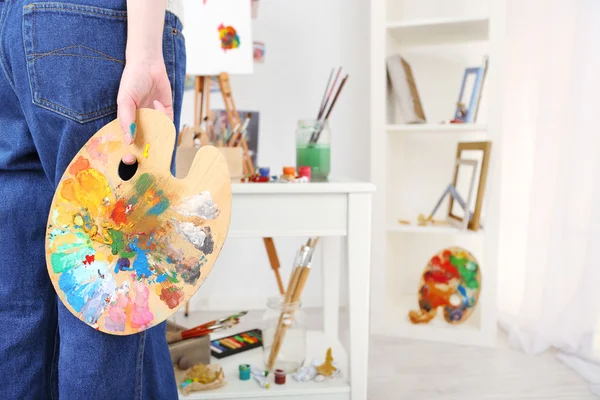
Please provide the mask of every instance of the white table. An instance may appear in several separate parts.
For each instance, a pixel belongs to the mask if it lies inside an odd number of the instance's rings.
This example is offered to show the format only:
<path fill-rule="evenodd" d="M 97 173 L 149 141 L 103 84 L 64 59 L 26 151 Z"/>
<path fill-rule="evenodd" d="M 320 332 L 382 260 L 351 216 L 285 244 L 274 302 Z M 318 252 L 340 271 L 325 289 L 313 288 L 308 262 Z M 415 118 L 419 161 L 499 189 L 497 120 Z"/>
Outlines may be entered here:
<path fill-rule="evenodd" d="M 268 390 L 260 388 L 254 381 L 239 381 L 237 369 L 241 361 L 237 356 L 212 361 L 222 365 L 228 382 L 226 386 L 216 390 L 183 397 L 189 399 L 241 399 L 248 398 L 278 400 L 366 400 L 369 329 L 371 220 L 371 196 L 375 188 L 372 184 L 339 180 L 325 183 L 296 184 L 268 183 L 236 183 L 232 184 L 233 200 L 229 237 L 320 236 L 324 253 L 322 266 L 314 265 L 313 270 L 322 270 L 324 307 L 324 332 L 309 332 L 307 360 L 324 357 L 324 351 L 329 346 L 333 347 L 334 359 L 340 364 L 343 377 L 324 383 L 299 383 L 288 377 L 286 385 L 274 385 Z M 341 261 L 341 237 L 346 237 L 349 281 L 349 319 L 350 347 L 347 355 L 340 342 L 338 332 Z M 255 349 L 245 353 L 244 363 L 262 364 L 262 349 Z"/>

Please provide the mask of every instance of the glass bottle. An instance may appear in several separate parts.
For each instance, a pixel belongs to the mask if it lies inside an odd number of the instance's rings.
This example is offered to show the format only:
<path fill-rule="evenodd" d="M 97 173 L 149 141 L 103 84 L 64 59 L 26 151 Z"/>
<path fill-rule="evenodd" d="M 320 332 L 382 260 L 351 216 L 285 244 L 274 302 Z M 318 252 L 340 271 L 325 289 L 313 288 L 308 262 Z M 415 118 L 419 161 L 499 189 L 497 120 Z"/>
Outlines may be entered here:
<path fill-rule="evenodd" d="M 296 132 L 296 163 L 297 169 L 304 166 L 311 166 L 311 180 L 316 182 L 323 181 L 327 181 L 330 173 L 331 145 L 331 133 L 328 122 L 318 121 L 314 119 L 302 119 L 298 121 Z"/>

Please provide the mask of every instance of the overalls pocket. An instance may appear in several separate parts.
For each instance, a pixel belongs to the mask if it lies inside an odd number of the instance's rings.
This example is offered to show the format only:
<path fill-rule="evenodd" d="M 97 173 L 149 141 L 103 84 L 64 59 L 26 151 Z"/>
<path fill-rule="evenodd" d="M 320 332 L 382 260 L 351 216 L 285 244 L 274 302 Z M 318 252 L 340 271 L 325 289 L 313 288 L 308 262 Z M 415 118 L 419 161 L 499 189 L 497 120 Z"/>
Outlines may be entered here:
<path fill-rule="evenodd" d="M 32 101 L 39 106 L 57 113 L 80 123 L 86 123 L 115 113 L 117 109 L 117 96 L 120 80 L 125 64 L 125 53 L 127 33 L 127 15 L 125 11 L 73 4 L 52 2 L 28 4 L 23 10 L 23 36 Z M 72 90 L 77 87 L 81 90 Z"/>

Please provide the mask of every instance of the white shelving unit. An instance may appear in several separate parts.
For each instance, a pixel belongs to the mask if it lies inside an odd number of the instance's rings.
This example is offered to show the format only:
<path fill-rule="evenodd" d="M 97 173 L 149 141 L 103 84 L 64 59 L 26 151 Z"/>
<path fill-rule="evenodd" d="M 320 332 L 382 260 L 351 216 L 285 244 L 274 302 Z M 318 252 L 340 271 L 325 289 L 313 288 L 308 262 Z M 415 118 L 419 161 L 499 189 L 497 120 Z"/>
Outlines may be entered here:
<path fill-rule="evenodd" d="M 420 0 L 371 0 L 371 178 L 378 188 L 374 200 L 372 302 L 371 333 L 419 339 L 485 346 L 492 346 L 496 343 L 497 325 L 496 305 L 498 216 L 497 181 L 501 147 L 501 72 L 504 5 L 494 1 L 454 0 L 451 5 L 445 0 L 430 0 L 426 7 Z M 479 260 L 482 277 L 482 288 L 477 306 L 472 316 L 460 325 L 449 325 L 439 316 L 428 324 L 412 325 L 408 318 L 408 311 L 418 309 L 418 291 L 422 272 L 430 258 L 438 251 L 451 246 L 460 246 L 470 251 Z M 483 217 L 485 230 L 463 232 L 451 225 L 419 226 L 415 224 L 418 214 L 429 214 L 445 188 L 451 182 L 457 143 L 467 141 L 492 141 L 491 164 L 485 193 Z M 391 54 L 400 54 L 410 63 L 428 123 L 423 124 L 397 124 L 390 115 L 385 60 Z M 465 68 L 482 65 L 485 55 L 490 59 L 477 121 L 471 124 L 443 124 L 438 122 L 453 118 Z M 434 218 L 443 219 L 448 209 L 446 205 Z M 399 224 L 400 219 L 414 221 L 411 225 Z"/>
<path fill-rule="evenodd" d="M 488 17 L 472 18 L 460 18 L 453 18 L 427 19 L 400 21 L 391 21 L 387 23 L 387 28 L 388 32 L 396 41 L 405 45 L 426 44 L 430 44 L 433 42 L 443 43 L 473 41 L 484 41 L 488 39 L 489 21 Z"/>
<path fill-rule="evenodd" d="M 487 125 L 483 124 L 388 124 L 385 129 L 390 133 L 438 133 L 442 134 L 449 133 L 459 133 L 474 132 L 487 133 Z"/>

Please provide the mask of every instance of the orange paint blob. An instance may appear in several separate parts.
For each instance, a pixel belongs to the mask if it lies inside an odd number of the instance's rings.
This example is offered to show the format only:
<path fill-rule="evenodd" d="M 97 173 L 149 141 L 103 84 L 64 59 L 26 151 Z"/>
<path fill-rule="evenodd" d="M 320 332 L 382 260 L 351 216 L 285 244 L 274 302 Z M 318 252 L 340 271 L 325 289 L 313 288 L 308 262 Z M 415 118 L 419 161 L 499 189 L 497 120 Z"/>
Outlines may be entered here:
<path fill-rule="evenodd" d="M 76 175 L 80 172 L 89 168 L 90 168 L 90 164 L 88 160 L 82 156 L 79 156 L 74 163 L 70 166 L 69 171 L 72 175 Z"/>

